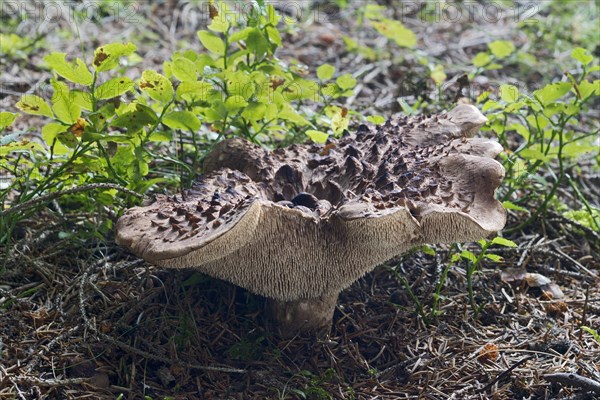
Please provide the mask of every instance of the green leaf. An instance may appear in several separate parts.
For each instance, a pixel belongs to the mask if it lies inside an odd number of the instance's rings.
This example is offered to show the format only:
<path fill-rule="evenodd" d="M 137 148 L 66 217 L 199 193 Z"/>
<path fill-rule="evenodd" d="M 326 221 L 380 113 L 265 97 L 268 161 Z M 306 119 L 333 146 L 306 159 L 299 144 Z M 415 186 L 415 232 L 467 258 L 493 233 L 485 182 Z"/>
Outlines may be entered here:
<path fill-rule="evenodd" d="M 74 124 L 81 115 L 81 108 L 73 102 L 73 99 L 66 83 L 58 81 L 55 79 L 51 79 L 51 84 L 54 90 L 52 98 L 52 109 L 57 118 L 63 122 L 69 124 Z"/>
<path fill-rule="evenodd" d="M 587 99 L 590 96 L 595 94 L 596 95 L 600 94 L 600 81 L 596 80 L 595 82 L 591 82 L 587 80 L 583 80 L 583 81 L 579 83 L 578 87 L 581 98 L 583 100 Z"/>
<path fill-rule="evenodd" d="M 192 61 L 182 56 L 174 60 L 171 66 L 171 70 L 174 76 L 179 80 L 183 82 L 186 81 L 197 81 L 197 69 L 196 64 Z"/>
<path fill-rule="evenodd" d="M 268 38 L 268 40 L 278 46 L 282 46 L 282 40 L 280 35 L 278 29 L 273 26 L 268 26 L 265 28 Z"/>
<path fill-rule="evenodd" d="M 526 117 L 526 119 L 529 123 L 529 124 L 537 129 L 542 130 L 549 124 L 549 120 L 547 118 L 540 114 L 535 115 L 531 114 Z"/>
<path fill-rule="evenodd" d="M 245 108 L 242 112 L 242 116 L 247 120 L 252 121 L 257 121 L 262 119 L 265 115 L 267 108 L 266 104 L 258 102 L 250 102 Z"/>
<path fill-rule="evenodd" d="M 138 131 L 145 126 L 154 124 L 159 120 L 152 109 L 147 106 L 138 103 L 128 106 L 131 109 L 117 117 L 113 120 L 111 125 L 113 126 L 127 129 L 130 133 Z"/>
<path fill-rule="evenodd" d="M 387 121 L 386 120 L 385 117 L 377 115 L 373 116 L 369 116 L 365 119 L 368 119 L 366 120 L 374 124 L 378 125 L 383 123 Z"/>
<path fill-rule="evenodd" d="M 277 116 L 282 120 L 286 120 L 301 126 L 307 125 L 308 121 L 302 116 L 295 111 L 289 103 L 283 103 L 281 108 Z"/>
<path fill-rule="evenodd" d="M 139 83 L 140 89 L 148 93 L 150 97 L 164 104 L 172 100 L 174 94 L 174 90 L 171 82 L 167 78 L 153 70 L 146 70 L 142 73 L 142 77 Z"/>
<path fill-rule="evenodd" d="M 93 110 L 93 105 L 91 95 L 89 92 L 75 90 L 71 92 L 71 97 L 73 102 L 83 109 L 89 111 Z"/>
<path fill-rule="evenodd" d="M 487 111 L 496 109 L 503 108 L 503 105 L 496 101 L 492 100 L 487 100 L 482 107 L 482 112 L 486 112 Z"/>
<path fill-rule="evenodd" d="M 524 149 L 518 153 L 519 157 L 529 160 L 538 160 L 544 162 L 549 162 L 552 158 L 548 156 L 537 150 L 529 148 L 525 148 L 527 149 Z"/>
<path fill-rule="evenodd" d="M 499 59 L 505 58 L 511 54 L 515 51 L 515 47 L 513 43 L 509 41 L 498 40 L 492 42 L 488 44 L 488 46 L 492 54 Z"/>
<path fill-rule="evenodd" d="M 485 254 L 484 257 L 492 261 L 497 262 L 503 262 L 504 260 L 504 258 L 499 255 L 493 254 Z"/>
<path fill-rule="evenodd" d="M 176 92 L 176 96 L 178 100 L 184 100 L 189 102 L 202 101 L 207 101 L 209 94 L 214 90 L 212 84 L 205 82 L 193 81 L 185 81 L 180 84 L 177 88 Z"/>
<path fill-rule="evenodd" d="M 63 133 L 67 131 L 68 127 L 59 123 L 52 122 L 45 125 L 42 129 L 42 137 L 46 144 L 50 147 L 54 145 L 53 152 L 55 154 L 61 155 L 62 154 L 67 154 L 70 150 L 59 141 L 57 139 L 59 134 Z"/>
<path fill-rule="evenodd" d="M 544 106 L 559 99 L 567 93 L 572 87 L 571 83 L 567 82 L 555 82 L 547 85 L 543 88 L 538 90 L 533 93 L 534 95 L 540 102 Z"/>
<path fill-rule="evenodd" d="M 198 31 L 197 34 L 200 41 L 205 48 L 211 52 L 218 55 L 223 56 L 225 53 L 225 44 L 223 40 L 218 36 L 211 32 L 207 31 Z"/>
<path fill-rule="evenodd" d="M 335 67 L 329 64 L 323 64 L 316 69 L 317 77 L 322 81 L 326 81 L 332 78 L 335 72 Z"/>
<path fill-rule="evenodd" d="M 126 77 L 117 77 L 105 82 L 96 88 L 95 95 L 96 99 L 100 100 L 112 98 L 120 96 L 125 93 L 131 90 L 134 86 L 134 82 L 130 78 Z"/>
<path fill-rule="evenodd" d="M 529 210 L 525 208 L 515 204 L 509 201 L 503 201 L 502 204 L 506 209 L 524 212 L 529 212 Z"/>
<path fill-rule="evenodd" d="M 172 131 L 155 131 L 149 136 L 148 141 L 153 142 L 170 142 L 173 140 L 173 136 Z"/>
<path fill-rule="evenodd" d="M 491 58 L 489 53 L 485 52 L 480 52 L 475 55 L 472 60 L 472 64 L 476 67 L 484 67 L 490 63 L 491 62 Z"/>
<path fill-rule="evenodd" d="M 162 122 L 170 128 L 173 129 L 178 129 L 195 132 L 200 129 L 201 123 L 199 119 L 192 112 L 188 111 L 174 111 L 164 116 Z"/>
<path fill-rule="evenodd" d="M 242 71 L 237 71 L 233 72 L 227 71 L 225 77 L 227 84 L 227 89 L 230 95 L 237 95 L 241 96 L 245 99 L 248 99 L 254 94 L 255 88 L 254 84 L 251 80 L 250 76 L 246 72 Z"/>
<path fill-rule="evenodd" d="M 530 136 L 530 132 L 528 128 L 522 124 L 518 123 L 512 123 L 514 124 L 510 124 L 507 128 L 510 130 L 514 130 L 525 139 L 528 140 Z"/>
<path fill-rule="evenodd" d="M 506 106 L 503 111 L 504 114 L 514 113 L 514 112 L 519 110 L 526 106 L 526 103 L 523 101 L 518 101 L 516 102 L 515 102 Z"/>
<path fill-rule="evenodd" d="M 20 110 L 28 114 L 35 115 L 41 115 L 49 117 L 54 118 L 51 108 L 45 100 L 38 96 L 29 94 L 24 94 L 21 98 L 19 102 L 17 102 L 16 107 Z"/>
<path fill-rule="evenodd" d="M 74 62 L 70 63 L 65 59 L 66 53 L 54 52 L 44 57 L 44 60 L 48 66 L 50 68 L 60 76 L 69 81 L 87 86 L 90 86 L 93 80 L 93 76 L 85 64 L 81 59 L 76 58 Z"/>
<path fill-rule="evenodd" d="M 436 65 L 432 71 L 431 70 L 430 76 L 434 82 L 438 85 L 440 85 L 446 80 L 447 76 L 442 65 Z"/>
<path fill-rule="evenodd" d="M 580 47 L 574 48 L 571 53 L 571 57 L 580 62 L 581 64 L 586 65 L 593 61 L 593 56 L 588 54 L 586 49 Z"/>
<path fill-rule="evenodd" d="M 260 30 L 256 28 L 250 31 L 246 40 L 247 49 L 251 51 L 258 57 L 262 57 L 267 53 L 268 49 L 268 42 Z"/>
<path fill-rule="evenodd" d="M 132 55 L 138 47 L 131 43 L 111 43 L 97 48 L 94 53 L 94 58 L 93 65 L 97 72 L 103 72 L 116 68 L 119 64 L 120 57 Z"/>
<path fill-rule="evenodd" d="M 517 247 L 517 244 L 514 242 L 508 239 L 501 237 L 496 237 L 491 240 L 492 245 L 493 244 L 495 244 L 507 247 Z"/>
<path fill-rule="evenodd" d="M 468 250 L 463 250 L 460 254 L 461 257 L 465 259 L 474 263 L 477 259 L 476 255 L 472 252 Z"/>
<path fill-rule="evenodd" d="M 227 98 L 224 104 L 225 104 L 226 109 L 230 112 L 235 112 L 247 106 L 249 104 L 248 103 L 244 97 L 239 95 L 232 95 Z"/>
<path fill-rule="evenodd" d="M 593 336 L 596 341 L 600 344 L 600 334 L 595 330 L 589 327 L 585 326 L 581 326 L 580 328 L 584 331 L 588 333 Z"/>
<path fill-rule="evenodd" d="M 229 40 L 230 43 L 234 43 L 241 40 L 246 40 L 250 32 L 254 30 L 256 28 L 251 27 L 247 27 L 243 29 L 235 32 L 234 32 L 230 35 Z"/>
<path fill-rule="evenodd" d="M 336 83 L 341 89 L 346 90 L 354 88 L 356 84 L 356 79 L 350 74 L 345 74 L 340 76 L 336 79 Z"/>
<path fill-rule="evenodd" d="M 2 111 L 4 112 L 0 112 L 0 130 L 2 130 L 12 124 L 16 118 L 17 114 L 15 113 L 8 112 Z"/>
<path fill-rule="evenodd" d="M 325 143 L 327 140 L 329 136 L 328 134 L 317 130 L 308 130 L 307 129 L 306 134 L 313 142 L 318 143 Z"/>
<path fill-rule="evenodd" d="M 500 93 L 500 96 L 502 100 L 508 103 L 513 103 L 518 100 L 519 95 L 519 91 L 517 87 L 512 85 L 506 84 L 502 84 L 499 89 Z"/>
<path fill-rule="evenodd" d="M 489 91 L 484 91 L 477 97 L 476 102 L 478 104 L 479 104 L 488 98 L 491 92 Z"/>

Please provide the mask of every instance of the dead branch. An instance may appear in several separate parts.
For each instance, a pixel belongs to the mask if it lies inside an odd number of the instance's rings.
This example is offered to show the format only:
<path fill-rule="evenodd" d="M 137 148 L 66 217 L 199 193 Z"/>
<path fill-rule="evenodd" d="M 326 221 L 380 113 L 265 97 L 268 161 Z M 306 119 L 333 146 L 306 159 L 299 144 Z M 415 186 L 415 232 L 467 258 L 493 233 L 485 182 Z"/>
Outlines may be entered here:
<path fill-rule="evenodd" d="M 542 376 L 546 381 L 554 383 L 559 383 L 563 385 L 579 387 L 579 388 L 596 393 L 596 394 L 600 394 L 600 382 L 590 379 L 574 373 L 556 373 L 554 374 L 549 374 Z"/>

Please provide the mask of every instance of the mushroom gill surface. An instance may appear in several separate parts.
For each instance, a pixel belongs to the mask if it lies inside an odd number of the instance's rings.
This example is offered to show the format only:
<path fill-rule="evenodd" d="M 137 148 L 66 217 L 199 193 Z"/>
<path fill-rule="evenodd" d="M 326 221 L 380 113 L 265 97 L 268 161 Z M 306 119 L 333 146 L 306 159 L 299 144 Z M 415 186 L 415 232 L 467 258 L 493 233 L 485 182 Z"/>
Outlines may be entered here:
<path fill-rule="evenodd" d="M 117 223 L 117 242 L 148 261 L 164 267 L 179 268 L 193 267 L 216 278 L 224 279 L 258 294 L 284 301 L 318 297 L 339 292 L 379 264 L 420 244 L 478 240 L 502 228 L 505 223 L 505 210 L 493 196 L 504 175 L 504 168 L 494 159 L 503 149 L 496 141 L 472 137 L 487 120 L 474 106 L 461 105 L 448 113 L 426 117 L 401 117 L 377 126 L 360 125 L 356 132 L 322 145 L 296 145 L 268 152 L 242 139 L 231 139 L 220 142 L 206 158 L 203 174 L 189 191 L 172 196 L 158 196 L 153 204 L 128 210 Z"/>

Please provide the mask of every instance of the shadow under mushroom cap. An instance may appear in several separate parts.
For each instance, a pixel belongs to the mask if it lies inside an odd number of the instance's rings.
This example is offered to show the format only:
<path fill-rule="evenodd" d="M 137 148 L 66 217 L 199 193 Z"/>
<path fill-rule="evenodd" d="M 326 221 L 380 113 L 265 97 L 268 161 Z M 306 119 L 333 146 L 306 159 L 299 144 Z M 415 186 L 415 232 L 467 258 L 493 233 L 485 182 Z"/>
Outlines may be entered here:
<path fill-rule="evenodd" d="M 148 261 L 164 267 L 181 268 L 193 267 L 214 277 L 229 281 L 258 294 L 284 301 L 315 297 L 342 290 L 377 265 L 420 244 L 477 240 L 501 229 L 505 223 L 505 210 L 493 196 L 504 175 L 503 166 L 493 159 L 503 148 L 492 140 L 469 138 L 486 120 L 474 106 L 460 106 L 449 113 L 428 117 L 399 118 L 377 127 L 361 125 L 357 132 L 325 145 L 295 145 L 269 152 L 241 139 L 221 141 L 207 158 L 205 165 L 206 172 L 190 190 L 174 196 L 159 196 L 152 205 L 130 209 L 117 223 L 117 242 Z"/>

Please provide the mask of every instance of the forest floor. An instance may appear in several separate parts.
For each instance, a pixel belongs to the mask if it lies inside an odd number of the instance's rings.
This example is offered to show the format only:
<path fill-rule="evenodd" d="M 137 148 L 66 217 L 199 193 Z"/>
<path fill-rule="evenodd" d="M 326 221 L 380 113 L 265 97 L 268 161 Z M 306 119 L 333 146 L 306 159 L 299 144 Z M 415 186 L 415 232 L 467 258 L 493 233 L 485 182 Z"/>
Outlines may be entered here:
<path fill-rule="evenodd" d="M 435 246 L 435 256 L 418 250 L 378 268 L 341 293 L 330 334 L 325 338 L 298 337 L 282 340 L 266 329 L 263 317 L 265 299 L 228 284 L 190 271 L 164 270 L 141 261 L 115 245 L 111 238 L 78 242 L 64 238 L 60 232 L 78 229 L 59 213 L 47 211 L 19 226 L 0 278 L 0 399 L 525 399 L 600 399 L 600 342 L 580 327 L 585 325 L 600 333 L 600 240 L 598 234 L 552 211 L 523 230 L 504 235 L 519 247 L 494 249 L 504 262 L 483 262 L 473 278 L 474 303 L 469 296 L 465 266 L 457 261 L 449 268 L 435 315 L 431 315 L 434 294 L 449 262 L 451 246 Z M 348 51 L 341 36 L 359 36 L 371 48 L 386 48 L 380 38 L 360 32 L 352 6 L 333 13 L 314 13 L 284 35 L 284 48 L 278 54 L 282 60 L 296 58 L 312 72 L 325 61 L 355 76 L 359 82 L 354 97 L 341 104 L 362 112 L 390 116 L 402 112 L 396 98 L 422 95 L 425 90 L 439 104 L 450 104 L 456 93 L 431 91 L 425 67 L 418 61 L 423 54 L 443 65 L 449 81 L 467 71 L 471 58 L 495 39 L 511 40 L 518 48 L 528 48 L 539 57 L 552 56 L 554 61 L 526 69 L 504 68 L 471 83 L 474 88 L 496 82 L 519 82 L 530 88 L 561 73 L 560 52 L 536 47 L 514 16 L 515 9 L 504 8 L 503 18 L 486 18 L 480 7 L 460 20 L 425 20 L 418 10 L 404 9 L 403 22 L 418 35 L 416 50 L 392 50 L 399 54 L 374 62 Z M 148 67 L 159 69 L 175 50 L 199 47 L 195 31 L 204 28 L 200 9 L 188 2 L 163 1 L 122 9 L 121 17 L 96 17 L 74 24 L 67 18 L 22 21 L 19 33 L 42 32 L 47 47 L 16 68 L 2 65 L 2 108 L 12 110 L 20 93 L 50 77 L 48 72 L 37 67 L 48 50 L 77 54 L 114 41 L 133 41 L 143 59 L 137 73 Z M 600 186 L 598 171 L 580 172 L 592 188 Z M 546 278 L 559 287 L 565 297 L 557 299 L 548 293 Z M 513 267 L 532 274 L 526 279 L 509 273 Z M 19 121 L 24 129 L 40 124 L 33 118 Z M 521 221 L 510 212 L 507 227 L 514 227 Z M 568 23 L 584 30 L 588 21 Z M 545 12 L 530 18 L 539 25 Z M 462 248 L 476 250 L 477 245 L 466 245 Z M 579 377 L 591 379 L 587 386 Z M 593 109 L 589 118 L 599 117 Z"/>

